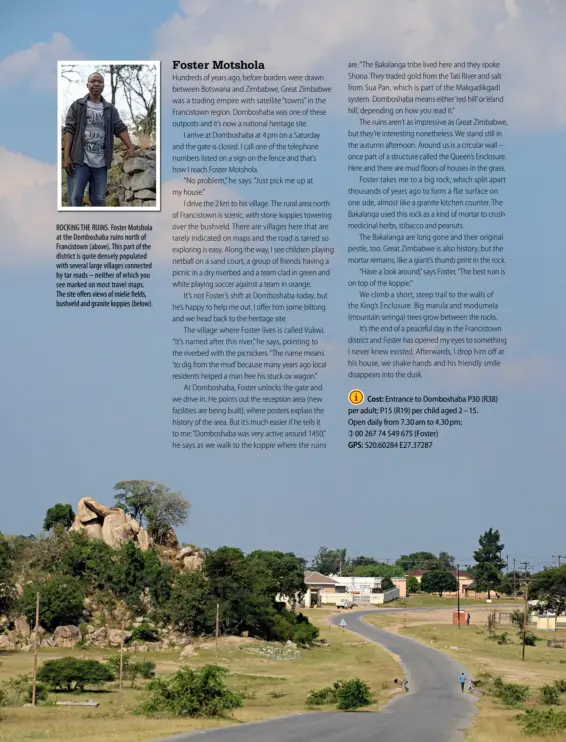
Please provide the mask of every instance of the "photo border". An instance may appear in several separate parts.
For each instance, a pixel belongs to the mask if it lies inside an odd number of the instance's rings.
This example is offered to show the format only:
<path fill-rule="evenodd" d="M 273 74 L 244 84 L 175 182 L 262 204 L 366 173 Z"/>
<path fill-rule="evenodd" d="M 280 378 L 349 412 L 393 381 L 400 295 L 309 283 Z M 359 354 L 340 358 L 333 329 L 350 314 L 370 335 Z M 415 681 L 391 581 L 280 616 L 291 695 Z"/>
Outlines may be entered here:
<path fill-rule="evenodd" d="M 156 69 L 156 130 L 155 134 L 156 144 L 156 206 L 150 207 L 107 207 L 88 207 L 87 211 L 95 211 L 108 213 L 137 212 L 161 212 L 161 60 L 103 60 L 99 59 L 94 61 L 84 60 L 65 60 L 57 62 L 57 115 L 58 119 L 57 126 L 57 212 L 84 212 L 86 207 L 62 206 L 62 161 L 61 138 L 62 100 L 60 85 L 61 73 L 62 66 L 70 64 L 90 65 L 94 68 L 102 64 L 143 65 L 155 65 Z"/>

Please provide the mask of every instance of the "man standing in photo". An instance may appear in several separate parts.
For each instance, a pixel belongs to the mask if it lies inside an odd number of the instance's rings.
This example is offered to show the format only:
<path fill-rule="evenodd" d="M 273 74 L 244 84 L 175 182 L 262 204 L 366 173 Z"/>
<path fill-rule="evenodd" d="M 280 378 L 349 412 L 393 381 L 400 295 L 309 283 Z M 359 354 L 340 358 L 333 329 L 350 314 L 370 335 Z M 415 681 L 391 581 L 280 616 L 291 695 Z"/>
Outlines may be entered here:
<path fill-rule="evenodd" d="M 134 148 L 129 136 L 127 128 L 121 119 L 116 107 L 103 98 L 104 78 L 99 72 L 93 72 L 87 80 L 88 94 L 72 103 L 68 111 L 64 127 L 64 142 L 63 165 L 68 177 L 68 205 L 73 207 L 82 206 L 86 186 L 89 185 L 89 200 L 92 207 L 104 207 L 107 187 L 107 174 L 113 159 L 114 136 L 120 138 L 127 148 L 126 152 L 127 156 L 133 156 Z"/>

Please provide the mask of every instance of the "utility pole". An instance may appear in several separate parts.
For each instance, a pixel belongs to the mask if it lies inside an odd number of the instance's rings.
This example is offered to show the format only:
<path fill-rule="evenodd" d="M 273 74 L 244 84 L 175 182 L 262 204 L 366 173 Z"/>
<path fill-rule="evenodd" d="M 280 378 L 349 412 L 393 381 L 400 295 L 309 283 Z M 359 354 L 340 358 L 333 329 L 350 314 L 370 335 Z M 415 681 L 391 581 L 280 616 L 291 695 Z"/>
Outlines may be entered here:
<path fill-rule="evenodd" d="M 459 564 L 456 565 L 457 569 L 457 601 L 458 623 L 458 629 L 460 629 L 460 582 L 459 575 L 460 577 L 459 568 Z"/>
<path fill-rule="evenodd" d="M 553 555 L 553 559 L 557 559 L 558 563 L 558 565 L 556 566 L 560 567 L 561 565 L 561 558 L 564 556 L 562 555 Z"/>
<path fill-rule="evenodd" d="M 517 597 L 516 596 L 516 560 L 514 557 L 513 562 L 513 598 Z"/>
<path fill-rule="evenodd" d="M 219 648 L 219 605 L 217 602 L 216 611 L 216 625 L 215 640 L 215 644 L 216 658 L 218 658 Z"/>
<path fill-rule="evenodd" d="M 120 704 L 122 704 L 122 700 L 123 672 L 123 662 L 124 640 L 124 621 L 122 621 L 121 628 L 120 656 L 119 675 L 119 690 Z"/>
<path fill-rule="evenodd" d="M 34 665 L 33 674 L 32 697 L 32 706 L 36 705 L 37 671 L 38 665 L 38 648 L 39 644 L 38 639 L 39 631 L 38 633 L 39 625 L 39 604 L 40 596 L 38 591 L 36 597 L 36 611 L 34 635 Z"/>
<path fill-rule="evenodd" d="M 528 571 L 529 563 L 527 562 L 523 562 L 519 563 L 523 566 L 524 571 L 523 576 L 523 580 L 526 581 L 528 580 Z"/>
<path fill-rule="evenodd" d="M 528 584 L 528 580 L 525 584 L 525 603 L 524 607 L 523 628 L 522 654 L 522 661 L 526 660 L 525 659 L 526 633 L 527 629 L 528 615 Z"/>

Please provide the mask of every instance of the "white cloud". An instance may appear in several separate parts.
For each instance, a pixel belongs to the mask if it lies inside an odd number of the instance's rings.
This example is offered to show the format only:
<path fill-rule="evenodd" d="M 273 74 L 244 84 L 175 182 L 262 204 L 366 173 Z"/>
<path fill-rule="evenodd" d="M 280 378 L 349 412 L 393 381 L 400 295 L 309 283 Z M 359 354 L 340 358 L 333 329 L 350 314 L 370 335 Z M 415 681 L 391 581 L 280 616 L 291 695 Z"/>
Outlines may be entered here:
<path fill-rule="evenodd" d="M 517 0 L 504 0 L 506 10 L 508 14 L 509 18 L 513 19 L 521 17 L 521 10 L 518 4 Z"/>
<path fill-rule="evenodd" d="M 501 61 L 509 113 L 517 126 L 533 125 L 545 128 L 565 127 L 566 123 L 566 54 L 563 40 L 566 36 L 566 16 L 553 0 L 397 0 L 356 0 L 350 3 L 342 0 L 248 0 L 244 4 L 219 0 L 179 0 L 179 10 L 156 31 L 156 59 L 186 59 L 189 49 L 191 60 L 261 60 L 272 73 L 320 73 L 343 83 L 347 62 L 363 59 L 422 60 L 492 60 Z"/>
<path fill-rule="evenodd" d="M 34 92 L 47 92 L 51 94 L 56 87 L 57 77 L 57 61 L 64 59 L 81 59 L 82 55 L 75 50 L 69 38 L 60 32 L 55 32 L 49 42 L 38 42 L 26 49 L 17 51 L 9 55 L 0 61 L 0 87 L 11 87 L 20 86 L 25 80 Z"/>
<path fill-rule="evenodd" d="M 3 232 L 2 239 L 3 247 L 0 253 L 1 264 L 22 264 L 31 259 L 52 259 L 53 245 L 51 235 L 54 229 L 55 199 L 55 167 L 18 153 L 11 152 L 0 146 L 0 171 L 2 175 L 0 182 L 0 220 Z"/>

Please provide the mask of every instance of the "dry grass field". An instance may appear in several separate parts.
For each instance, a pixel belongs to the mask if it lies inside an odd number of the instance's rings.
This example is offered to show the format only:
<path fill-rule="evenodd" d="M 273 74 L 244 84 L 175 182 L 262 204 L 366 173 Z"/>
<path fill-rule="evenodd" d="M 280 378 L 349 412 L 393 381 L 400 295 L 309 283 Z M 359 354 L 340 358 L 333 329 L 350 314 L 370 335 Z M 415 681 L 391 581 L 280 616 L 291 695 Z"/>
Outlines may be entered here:
<path fill-rule="evenodd" d="M 181 661 L 178 652 L 143 653 L 140 658 L 154 660 L 159 675 L 173 672 L 184 664 L 195 668 L 207 664 L 218 664 L 229 669 L 229 686 L 245 695 L 244 707 L 224 722 L 205 720 L 151 719 L 131 713 L 143 696 L 143 681 L 137 681 L 138 688 L 132 689 L 125 684 L 122 699 L 115 684 L 100 692 L 88 692 L 80 695 L 50 694 L 50 700 L 88 700 L 92 698 L 100 703 L 99 708 L 35 707 L 2 709 L 4 719 L 0 724 L 0 742 L 28 742 L 32 740 L 51 740 L 59 742 L 141 742 L 189 730 L 252 721 L 279 715 L 306 711 L 305 700 L 310 690 L 329 685 L 335 680 L 358 677 L 368 682 L 376 698 L 375 711 L 389 699 L 393 691 L 393 680 L 400 672 L 396 660 L 379 647 L 328 625 L 326 619 L 330 613 L 313 611 L 310 618 L 321 627 L 321 637 L 328 641 L 328 646 L 304 650 L 295 650 L 286 646 L 261 642 L 224 639 L 220 641 L 219 656 L 216 660 L 214 641 L 201 647 L 195 656 L 187 660 Z M 33 657 L 30 653 L 2 652 L 0 656 L 0 681 L 32 671 Z M 71 655 L 103 660 L 112 653 L 101 650 L 41 650 L 40 662 L 53 658 Z"/>
<path fill-rule="evenodd" d="M 383 614 L 370 617 L 366 620 L 377 627 L 412 637 L 449 654 L 456 659 L 475 677 L 483 673 L 500 676 L 507 682 L 529 685 L 531 690 L 525 708 L 533 707 L 546 708 L 539 703 L 538 694 L 541 686 L 562 679 L 566 679 L 566 649 L 555 649 L 546 647 L 546 639 L 550 637 L 544 632 L 534 632 L 540 640 L 535 647 L 526 646 L 526 660 L 521 661 L 521 642 L 513 626 L 503 625 L 496 627 L 496 633 L 508 632 L 508 644 L 499 644 L 490 638 L 486 627 L 487 613 L 484 607 L 470 607 L 471 625 L 458 627 L 451 624 L 452 611 L 444 609 L 411 613 Z M 467 733 L 467 742 L 524 742 L 528 739 L 535 740 L 566 740 L 566 732 L 554 737 L 525 736 L 517 724 L 518 709 L 508 709 L 490 698 L 480 698 L 473 726 Z M 563 695 L 557 710 L 566 710 L 566 695 Z"/>

